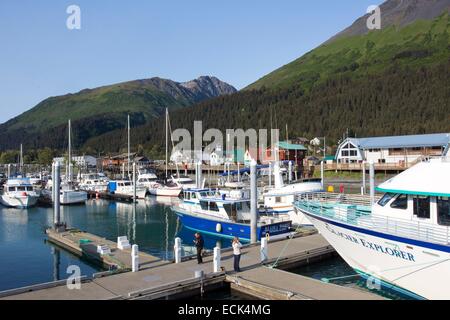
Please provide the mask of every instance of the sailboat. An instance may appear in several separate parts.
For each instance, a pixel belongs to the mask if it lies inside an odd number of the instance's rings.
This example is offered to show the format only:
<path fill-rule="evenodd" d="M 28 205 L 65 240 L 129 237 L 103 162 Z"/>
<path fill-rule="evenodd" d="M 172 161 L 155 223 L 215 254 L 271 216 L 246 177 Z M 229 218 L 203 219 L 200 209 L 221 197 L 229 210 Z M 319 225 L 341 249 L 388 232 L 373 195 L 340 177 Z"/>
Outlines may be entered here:
<path fill-rule="evenodd" d="M 183 189 L 181 184 L 174 183 L 170 183 L 165 184 L 159 183 L 154 183 L 149 189 L 149 193 L 152 195 L 164 197 L 178 197 Z M 167 107 L 166 110 L 165 124 L 166 130 L 166 160 L 165 165 L 166 181 L 168 177 L 168 149 L 169 127 L 170 126 L 169 119 L 169 115 Z M 170 131 L 171 140 L 173 143 L 172 137 Z"/>
<path fill-rule="evenodd" d="M 134 191 L 136 188 L 136 198 L 140 199 L 144 199 L 146 197 L 148 189 L 146 186 L 137 182 L 135 188 L 134 182 L 122 176 L 122 180 L 109 181 L 108 187 L 108 191 L 112 194 L 116 194 L 130 196 L 134 196 Z M 131 129 L 130 124 L 130 117 L 128 114 L 127 123 L 128 149 L 127 175 L 129 178 L 130 172 L 131 154 L 130 150 L 131 144 L 130 133 Z"/>
<path fill-rule="evenodd" d="M 77 189 L 73 180 L 73 168 L 72 157 L 71 134 L 71 120 L 68 121 L 68 159 L 66 165 L 66 175 L 64 181 L 62 181 L 60 191 L 60 205 L 67 205 L 80 204 L 85 203 L 88 197 L 87 192 Z M 46 188 L 46 193 L 53 196 L 52 189 L 52 180 L 48 180 Z"/>

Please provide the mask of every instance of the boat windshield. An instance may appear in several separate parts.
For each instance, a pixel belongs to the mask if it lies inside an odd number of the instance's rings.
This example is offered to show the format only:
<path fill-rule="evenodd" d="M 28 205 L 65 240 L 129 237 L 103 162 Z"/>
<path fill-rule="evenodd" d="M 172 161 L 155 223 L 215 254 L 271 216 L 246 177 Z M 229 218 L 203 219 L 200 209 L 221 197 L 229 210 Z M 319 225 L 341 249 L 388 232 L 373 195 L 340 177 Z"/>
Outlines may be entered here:
<path fill-rule="evenodd" d="M 392 193 L 386 193 L 378 202 L 379 205 L 383 207 L 391 200 L 395 197 L 396 194 Z"/>

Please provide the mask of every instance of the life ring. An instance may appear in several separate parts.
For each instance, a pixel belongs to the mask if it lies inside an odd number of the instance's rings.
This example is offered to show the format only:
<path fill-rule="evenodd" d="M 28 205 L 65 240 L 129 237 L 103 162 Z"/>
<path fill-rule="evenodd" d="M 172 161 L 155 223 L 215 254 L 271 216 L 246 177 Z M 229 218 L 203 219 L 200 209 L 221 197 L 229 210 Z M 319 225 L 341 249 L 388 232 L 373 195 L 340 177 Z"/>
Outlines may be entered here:
<path fill-rule="evenodd" d="M 222 231 L 222 227 L 220 223 L 217 223 L 216 228 L 216 232 L 221 233 Z"/>

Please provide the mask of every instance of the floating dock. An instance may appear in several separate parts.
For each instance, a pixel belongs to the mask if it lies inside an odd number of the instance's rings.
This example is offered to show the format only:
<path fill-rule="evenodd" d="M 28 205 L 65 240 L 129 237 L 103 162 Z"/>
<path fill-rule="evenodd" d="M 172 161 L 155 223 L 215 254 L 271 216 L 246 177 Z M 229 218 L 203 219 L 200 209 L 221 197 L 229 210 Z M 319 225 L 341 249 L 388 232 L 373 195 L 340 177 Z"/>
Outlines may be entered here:
<path fill-rule="evenodd" d="M 204 257 L 204 264 L 198 265 L 194 257 L 187 257 L 180 263 L 159 260 L 149 255 L 148 261 L 145 261 L 146 254 L 142 256 L 140 272 L 111 273 L 105 272 L 90 279 L 82 279 L 81 289 L 69 290 L 63 281 L 0 292 L 0 299 L 63 300 L 96 299 L 108 300 L 113 299 L 138 300 L 170 299 L 197 296 L 204 292 L 227 286 L 262 299 L 382 299 L 378 296 L 361 290 L 342 287 L 293 274 L 275 268 L 289 268 L 303 265 L 335 255 L 334 250 L 320 234 L 303 234 L 293 238 L 270 242 L 268 248 L 268 258 L 264 263 L 260 263 L 260 245 L 245 246 L 242 251 L 241 264 L 242 273 L 233 272 L 233 254 L 231 249 L 223 249 L 221 253 L 222 271 L 213 273 L 213 255 Z M 104 239 L 84 233 L 74 235 L 69 232 L 61 235 L 49 234 L 52 240 L 69 247 L 81 238 L 85 239 L 92 238 L 93 242 L 109 243 Z M 126 255 L 131 256 L 130 252 L 113 251 L 116 259 L 127 261 Z M 201 270 L 204 274 L 204 278 L 195 278 L 195 274 Z M 86 245 L 79 245 L 83 253 L 90 251 Z M 106 264 L 112 263 L 105 257 Z M 72 250 L 78 250 L 76 245 Z"/>
<path fill-rule="evenodd" d="M 117 243 L 77 229 L 69 229 L 63 232 L 57 232 L 53 229 L 47 229 L 46 232 L 49 241 L 72 252 L 77 255 L 84 257 L 101 265 L 108 270 L 121 271 L 128 271 L 132 269 L 131 254 L 131 249 L 119 250 L 117 247 Z M 149 264 L 166 264 L 171 262 L 165 261 L 143 252 L 139 252 L 139 256 L 141 267 L 142 268 Z M 110 247 L 111 254 L 101 255 L 97 252 L 97 246 L 106 246 Z"/>

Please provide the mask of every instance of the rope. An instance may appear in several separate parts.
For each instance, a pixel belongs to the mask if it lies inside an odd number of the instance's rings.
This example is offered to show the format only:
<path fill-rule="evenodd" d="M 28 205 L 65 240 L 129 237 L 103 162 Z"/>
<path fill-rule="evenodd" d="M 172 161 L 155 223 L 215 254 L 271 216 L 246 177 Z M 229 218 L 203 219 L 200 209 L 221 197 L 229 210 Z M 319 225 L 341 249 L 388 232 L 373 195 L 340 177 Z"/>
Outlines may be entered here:
<path fill-rule="evenodd" d="M 278 264 L 279 260 L 290 243 L 291 241 L 294 237 L 294 233 L 297 233 L 303 227 L 299 226 L 298 226 L 296 230 L 289 236 L 289 240 L 288 241 L 284 246 L 277 258 L 275 262 L 271 265 L 267 266 L 270 268 L 276 268 Z"/>

